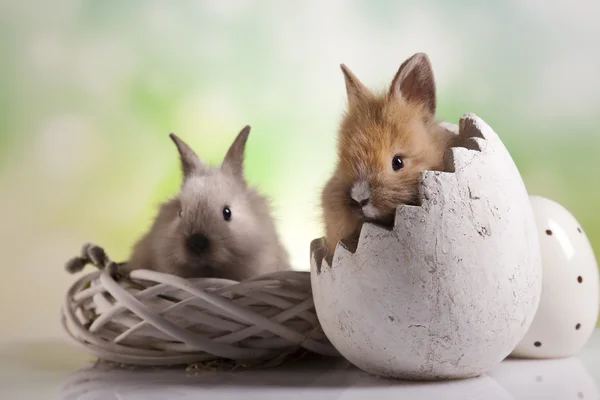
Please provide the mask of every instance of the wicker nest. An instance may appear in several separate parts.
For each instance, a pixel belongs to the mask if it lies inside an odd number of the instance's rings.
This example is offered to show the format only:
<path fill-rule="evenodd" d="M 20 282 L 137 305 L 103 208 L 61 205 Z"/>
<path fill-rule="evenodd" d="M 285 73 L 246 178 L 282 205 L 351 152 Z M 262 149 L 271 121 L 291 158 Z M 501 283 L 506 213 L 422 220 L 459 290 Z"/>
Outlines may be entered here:
<path fill-rule="evenodd" d="M 283 271 L 256 277 L 240 282 L 214 278 L 185 279 L 171 275 L 148 270 L 135 270 L 126 279 L 114 273 L 117 265 L 109 259 L 101 248 L 91 245 L 85 245 L 81 256 L 70 261 L 66 268 L 73 270 L 81 269 L 87 263 L 92 263 L 101 269 L 81 277 L 67 291 L 61 313 L 62 324 L 67 335 L 75 343 L 101 359 L 118 363 L 137 365 L 171 365 L 195 363 L 221 359 L 248 362 L 273 359 L 300 349 L 327 356 L 339 356 L 321 330 L 314 307 L 309 272 Z"/>

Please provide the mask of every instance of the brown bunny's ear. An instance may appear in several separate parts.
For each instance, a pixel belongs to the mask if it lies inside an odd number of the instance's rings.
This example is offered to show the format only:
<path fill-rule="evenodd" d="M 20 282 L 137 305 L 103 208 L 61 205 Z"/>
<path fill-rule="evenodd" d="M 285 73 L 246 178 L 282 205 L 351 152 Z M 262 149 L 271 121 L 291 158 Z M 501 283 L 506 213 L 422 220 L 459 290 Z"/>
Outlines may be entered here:
<path fill-rule="evenodd" d="M 182 140 L 172 132 L 169 136 L 175 144 L 177 148 L 180 155 L 181 164 L 184 180 L 192 175 L 196 175 L 201 174 L 206 170 L 206 166 L 199 158 L 195 152 Z"/>
<path fill-rule="evenodd" d="M 250 131 L 250 126 L 245 126 L 240 132 L 230 147 L 225 157 L 221 167 L 223 169 L 235 176 L 243 179 L 243 173 L 244 153 L 246 144 Z"/>
<path fill-rule="evenodd" d="M 362 84 L 361 82 L 352 72 L 345 64 L 341 64 L 340 66 L 344 75 L 347 94 L 348 100 L 350 104 L 359 101 L 363 100 L 368 97 L 372 95 L 369 89 Z"/>
<path fill-rule="evenodd" d="M 434 118 L 436 111 L 436 90 L 434 76 L 430 60 L 428 56 L 424 53 L 417 53 L 402 63 L 392 82 L 390 93 L 390 97 L 400 97 L 410 103 L 416 103 L 424 105 L 429 117 Z"/>

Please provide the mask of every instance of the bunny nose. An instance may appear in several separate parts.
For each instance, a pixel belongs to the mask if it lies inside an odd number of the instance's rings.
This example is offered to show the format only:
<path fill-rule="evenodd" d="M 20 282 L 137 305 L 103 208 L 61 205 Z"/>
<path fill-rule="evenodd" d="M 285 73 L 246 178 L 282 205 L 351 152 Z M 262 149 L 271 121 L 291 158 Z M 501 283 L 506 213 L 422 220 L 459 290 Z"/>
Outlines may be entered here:
<path fill-rule="evenodd" d="M 194 233 L 187 238 L 186 244 L 189 250 L 193 253 L 197 254 L 201 254 L 205 252 L 209 245 L 209 240 L 204 234 Z"/>
<path fill-rule="evenodd" d="M 362 180 L 356 183 L 355 183 L 350 192 L 350 197 L 361 207 L 368 205 L 370 201 L 371 193 L 370 185 L 366 181 Z"/>

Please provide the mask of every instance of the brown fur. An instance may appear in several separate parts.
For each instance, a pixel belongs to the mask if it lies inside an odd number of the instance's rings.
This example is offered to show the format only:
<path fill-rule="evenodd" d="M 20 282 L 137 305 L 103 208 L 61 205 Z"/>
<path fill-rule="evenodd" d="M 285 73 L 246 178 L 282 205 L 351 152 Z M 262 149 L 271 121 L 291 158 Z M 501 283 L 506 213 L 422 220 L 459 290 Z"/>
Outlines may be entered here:
<path fill-rule="evenodd" d="M 347 113 L 342 120 L 338 138 L 338 157 L 335 172 L 323 189 L 321 199 L 325 229 L 325 238 L 328 255 L 332 255 L 338 242 L 342 240 L 350 247 L 355 247 L 362 223 L 367 220 L 389 226 L 393 224 L 396 207 L 401 204 L 419 204 L 419 184 L 421 173 L 426 170 L 443 170 L 443 154 L 451 144 L 453 136 L 439 127 L 435 117 L 436 100 L 433 74 L 427 55 L 416 54 L 401 65 L 387 93 L 375 96 L 342 64 L 349 100 Z M 375 218 L 366 218 L 358 205 L 350 195 L 353 185 L 362 180 L 370 184 L 370 203 L 380 214 Z M 396 172 L 392 167 L 392 159 L 398 155 L 403 158 L 404 167 Z"/>
<path fill-rule="evenodd" d="M 137 269 L 149 269 L 173 274 L 188 278 L 193 277 L 216 277 L 237 280 L 289 268 L 288 255 L 279 240 L 267 199 L 248 186 L 243 175 L 244 148 L 249 132 L 249 127 L 242 130 L 230 148 L 220 168 L 208 168 L 183 141 L 174 135 L 170 135 L 179 150 L 184 177 L 180 194 L 161 205 L 150 231 L 139 240 L 134 247 L 130 260 L 123 268 L 127 272 Z M 185 245 L 186 238 L 193 233 L 202 233 L 210 239 L 209 251 L 201 255 L 191 253 Z M 224 220 L 222 212 L 224 206 L 231 208 L 232 216 L 230 221 Z"/>

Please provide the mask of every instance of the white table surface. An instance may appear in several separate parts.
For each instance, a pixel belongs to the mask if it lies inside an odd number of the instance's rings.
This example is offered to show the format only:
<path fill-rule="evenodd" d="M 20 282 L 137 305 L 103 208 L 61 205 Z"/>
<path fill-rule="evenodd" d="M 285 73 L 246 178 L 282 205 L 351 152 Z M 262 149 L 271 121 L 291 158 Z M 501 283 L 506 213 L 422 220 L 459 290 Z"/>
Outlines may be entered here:
<path fill-rule="evenodd" d="M 117 399 L 248 399 L 301 399 L 308 400 L 335 399 L 370 399 L 374 400 L 431 399 L 600 399 L 600 330 L 596 330 L 592 338 L 577 356 L 565 359 L 538 361 L 507 360 L 484 376 L 467 380 L 433 383 L 415 383 L 387 380 L 371 376 L 340 360 L 303 363 L 276 369 L 231 373 L 201 372 L 189 373 L 181 369 L 136 371 L 95 366 L 91 357 L 77 348 L 59 340 L 44 342 L 29 341 L 0 343 L 0 399 L 100 399 L 104 400 Z"/>

